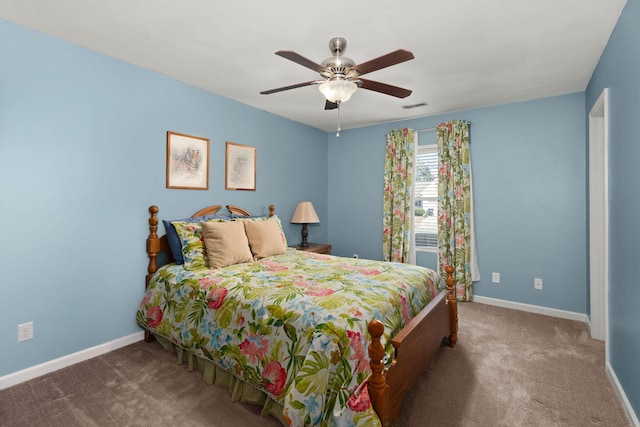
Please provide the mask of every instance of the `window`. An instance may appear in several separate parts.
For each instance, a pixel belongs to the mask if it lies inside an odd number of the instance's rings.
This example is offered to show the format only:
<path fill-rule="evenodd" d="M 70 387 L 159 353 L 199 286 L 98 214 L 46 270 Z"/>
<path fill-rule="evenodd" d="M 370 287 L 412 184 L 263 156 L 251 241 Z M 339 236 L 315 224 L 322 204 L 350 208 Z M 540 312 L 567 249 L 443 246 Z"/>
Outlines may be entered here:
<path fill-rule="evenodd" d="M 417 250 L 423 250 L 432 251 L 437 249 L 438 223 L 437 224 L 438 181 L 438 160 L 437 145 L 431 144 L 429 145 L 418 145 L 416 154 L 414 186 L 414 222 L 415 242 Z"/>

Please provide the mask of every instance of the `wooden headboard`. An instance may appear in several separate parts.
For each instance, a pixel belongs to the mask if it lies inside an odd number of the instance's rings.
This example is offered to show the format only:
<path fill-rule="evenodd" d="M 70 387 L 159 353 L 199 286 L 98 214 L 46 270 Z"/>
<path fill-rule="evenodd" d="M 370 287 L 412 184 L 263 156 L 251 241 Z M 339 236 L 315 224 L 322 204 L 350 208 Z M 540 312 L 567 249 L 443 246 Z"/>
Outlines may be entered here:
<path fill-rule="evenodd" d="M 157 257 L 162 252 L 166 257 L 168 262 L 173 262 L 173 258 L 171 253 L 166 235 L 158 236 L 158 225 L 159 221 L 158 216 L 159 208 L 153 205 L 148 208 L 150 215 L 148 222 L 149 224 L 149 234 L 146 240 L 146 249 L 149 259 L 146 278 L 144 286 L 148 286 L 151 276 L 159 269 Z M 204 208 L 196 212 L 189 217 L 193 218 L 208 215 L 212 215 L 217 213 L 222 209 L 222 205 L 213 205 Z M 250 212 L 238 206 L 232 205 L 225 205 L 230 215 L 251 216 Z M 275 211 L 275 205 L 269 205 L 269 216 L 273 216 Z"/>

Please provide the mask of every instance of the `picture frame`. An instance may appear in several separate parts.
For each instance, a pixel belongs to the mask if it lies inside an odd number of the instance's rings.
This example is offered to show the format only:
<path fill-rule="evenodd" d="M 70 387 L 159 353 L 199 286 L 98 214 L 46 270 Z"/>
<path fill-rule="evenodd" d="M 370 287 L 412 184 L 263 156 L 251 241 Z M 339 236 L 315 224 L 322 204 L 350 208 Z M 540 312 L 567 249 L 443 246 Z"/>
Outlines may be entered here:
<path fill-rule="evenodd" d="M 226 141 L 226 157 L 225 180 L 225 190 L 243 190 L 256 191 L 256 148 L 249 146 Z"/>
<path fill-rule="evenodd" d="M 209 182 L 209 139 L 170 131 L 167 132 L 166 175 L 166 188 L 178 189 L 208 190 Z"/>

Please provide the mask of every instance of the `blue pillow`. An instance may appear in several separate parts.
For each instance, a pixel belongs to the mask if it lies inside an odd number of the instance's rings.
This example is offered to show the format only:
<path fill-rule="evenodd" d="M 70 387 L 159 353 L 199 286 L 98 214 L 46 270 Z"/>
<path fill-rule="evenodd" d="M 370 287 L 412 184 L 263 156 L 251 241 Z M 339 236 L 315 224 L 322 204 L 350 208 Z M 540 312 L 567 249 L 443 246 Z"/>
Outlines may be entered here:
<path fill-rule="evenodd" d="M 167 221 L 168 220 L 163 220 L 166 235 L 170 250 L 175 263 L 180 265 L 184 263 L 182 252 L 182 243 L 172 222 L 174 221 L 189 222 L 196 222 L 207 221 L 213 219 L 230 219 L 226 215 L 220 214 L 213 214 L 198 217 Z"/>

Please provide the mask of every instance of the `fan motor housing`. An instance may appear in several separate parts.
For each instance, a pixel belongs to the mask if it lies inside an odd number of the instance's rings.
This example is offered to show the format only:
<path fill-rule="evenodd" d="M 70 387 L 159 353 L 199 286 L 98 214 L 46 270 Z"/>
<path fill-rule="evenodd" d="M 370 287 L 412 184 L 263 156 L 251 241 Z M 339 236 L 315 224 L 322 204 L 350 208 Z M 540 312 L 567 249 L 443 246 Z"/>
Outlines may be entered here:
<path fill-rule="evenodd" d="M 350 58 L 341 55 L 346 51 L 347 41 L 341 37 L 335 37 L 330 40 L 329 45 L 330 50 L 334 56 L 325 59 L 320 65 L 326 69 L 320 74 L 330 79 L 334 77 L 343 77 L 348 78 L 355 77 L 352 72 L 348 75 L 350 68 L 355 66 L 355 62 Z"/>

